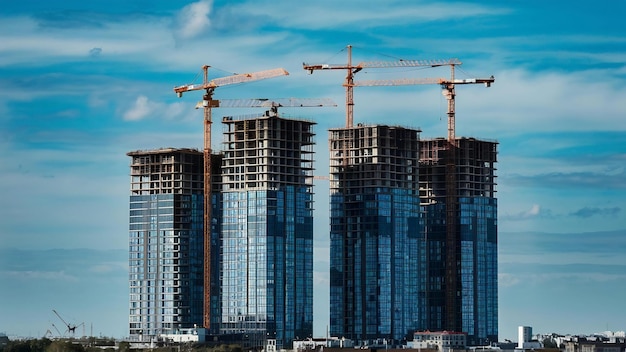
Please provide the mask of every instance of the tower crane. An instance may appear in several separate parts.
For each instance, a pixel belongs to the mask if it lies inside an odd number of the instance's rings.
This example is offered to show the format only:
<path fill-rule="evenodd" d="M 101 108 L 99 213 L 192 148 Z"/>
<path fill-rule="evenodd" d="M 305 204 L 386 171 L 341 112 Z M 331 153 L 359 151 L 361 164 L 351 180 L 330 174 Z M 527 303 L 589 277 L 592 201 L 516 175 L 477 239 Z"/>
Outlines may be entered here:
<path fill-rule="evenodd" d="M 447 139 L 449 143 L 455 143 L 455 86 L 469 84 L 483 84 L 489 88 L 496 79 L 492 76 L 488 78 L 454 79 L 454 71 L 455 65 L 461 65 L 460 61 L 456 63 L 447 64 L 451 67 L 451 78 L 413 78 L 382 80 L 369 80 L 354 82 L 353 86 L 385 86 L 408 85 L 431 84 L 439 84 L 442 89 L 442 93 L 448 101 L 447 116 L 448 114 L 448 130 Z"/>
<path fill-rule="evenodd" d="M 496 79 L 492 76 L 488 78 L 455 79 L 455 65 L 461 65 L 460 61 L 456 63 L 450 63 L 451 73 L 451 78 L 436 78 L 381 80 L 362 81 L 354 83 L 355 86 L 383 86 L 425 84 L 439 84 L 442 89 L 442 93 L 448 101 L 447 112 L 448 117 L 447 126 L 448 131 L 447 136 L 445 164 L 446 193 L 445 197 L 446 217 L 446 273 L 445 277 L 446 287 L 446 310 L 447 330 L 458 331 L 461 327 L 458 313 L 460 305 L 459 298 L 461 294 L 459 271 L 458 263 L 460 262 L 460 244 L 457 229 L 458 200 L 457 191 L 457 168 L 456 153 L 457 145 L 455 129 L 455 86 L 461 84 L 483 84 L 489 88 Z"/>
<path fill-rule="evenodd" d="M 59 330 L 54 324 L 55 323 L 51 323 L 52 326 L 56 331 L 59 337 L 62 337 L 63 336 Z"/>
<path fill-rule="evenodd" d="M 67 328 L 65 332 L 69 333 L 73 335 L 74 334 L 77 327 L 76 325 L 72 325 L 66 322 L 60 315 L 57 311 L 53 309 L 53 311 L 61 321 L 65 324 L 66 328 Z M 56 327 L 55 328 L 56 330 Z"/>
<path fill-rule="evenodd" d="M 317 70 L 339 70 L 343 69 L 348 71 L 343 85 L 346 89 L 346 127 L 349 128 L 353 127 L 353 116 L 354 98 L 353 100 L 354 75 L 365 68 L 385 68 L 408 67 L 435 67 L 460 64 L 457 59 L 439 60 L 408 60 L 386 61 L 364 61 L 354 65 L 352 63 L 352 46 L 348 44 L 347 48 L 348 56 L 348 60 L 347 64 L 313 64 L 303 63 L 303 68 L 311 74 Z"/>
<path fill-rule="evenodd" d="M 279 68 L 250 73 L 239 74 L 208 80 L 208 70 L 211 66 L 205 65 L 202 67 L 203 75 L 203 84 L 188 84 L 175 87 L 174 90 L 178 97 L 182 97 L 183 93 L 198 90 L 205 90 L 202 103 L 204 110 L 204 189 L 204 250 L 205 258 L 209 258 L 211 251 L 211 182 L 211 128 L 212 120 L 211 111 L 212 107 L 219 107 L 219 100 L 212 100 L 215 88 L 222 86 L 242 83 L 282 76 L 289 74 L 286 70 Z M 211 260 L 204 260 L 204 312 L 203 323 L 206 328 L 210 328 L 211 316 L 211 304 L 210 300 L 211 294 Z"/>
<path fill-rule="evenodd" d="M 213 107 L 234 108 L 268 108 L 267 114 L 273 116 L 278 116 L 278 107 L 315 107 L 338 106 L 332 99 L 326 98 L 277 98 L 273 99 L 263 98 L 257 98 L 255 99 L 223 99 L 218 101 L 216 100 Z M 203 107 L 203 102 L 201 101 L 196 104 L 196 109 Z"/>
<path fill-rule="evenodd" d="M 43 338 L 48 338 L 49 336 L 52 337 L 52 331 L 51 333 L 50 329 L 47 329 L 47 330 L 43 336 Z"/>
<path fill-rule="evenodd" d="M 268 107 L 276 114 L 278 106 L 319 106 L 320 103 L 306 102 L 294 100 L 290 101 L 271 101 L 267 99 L 253 99 L 254 101 L 223 101 L 212 99 L 215 88 L 228 85 L 248 82 L 288 75 L 287 71 L 281 68 L 277 68 L 258 72 L 240 74 L 208 80 L 208 71 L 210 66 L 206 65 L 202 67 L 203 79 L 202 84 L 188 84 L 174 87 L 174 91 L 178 97 L 182 97 L 183 93 L 198 90 L 205 90 L 201 105 L 204 109 L 204 254 L 205 258 L 204 263 L 204 326 L 209 329 L 211 322 L 211 294 L 212 290 L 211 277 L 211 165 L 211 109 L 219 107 Z M 323 102 L 321 106 L 326 106 L 327 102 Z"/>

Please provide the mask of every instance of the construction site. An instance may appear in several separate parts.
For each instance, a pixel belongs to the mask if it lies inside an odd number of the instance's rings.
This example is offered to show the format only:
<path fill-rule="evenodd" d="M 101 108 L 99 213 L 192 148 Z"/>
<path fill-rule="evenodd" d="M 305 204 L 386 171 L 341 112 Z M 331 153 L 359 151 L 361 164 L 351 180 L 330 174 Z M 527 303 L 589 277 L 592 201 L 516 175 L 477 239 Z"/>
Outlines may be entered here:
<path fill-rule="evenodd" d="M 478 345 L 497 340 L 497 213 L 495 171 L 498 142 L 456 137 L 456 85 L 480 84 L 489 87 L 495 82 L 494 77 L 461 79 L 455 78 L 455 67 L 462 64 L 459 59 L 437 60 L 367 61 L 352 64 L 352 47 L 347 46 L 347 64 L 303 64 L 303 68 L 311 73 L 320 70 L 345 70 L 346 108 L 346 128 L 330 129 L 329 144 L 330 155 L 331 253 L 330 333 L 334 336 L 344 336 L 357 341 L 371 341 L 384 335 L 400 341 L 409 329 L 466 332 L 469 345 Z M 354 124 L 354 87 L 415 85 L 439 84 L 447 101 L 447 138 L 420 140 L 420 130 L 412 130 L 396 126 Z M 388 69 L 410 67 L 450 67 L 450 77 L 355 81 L 355 74 L 367 69 Z"/>
<path fill-rule="evenodd" d="M 481 84 L 489 87 L 496 79 L 488 78 L 455 79 L 455 67 L 462 63 L 457 59 L 433 60 L 364 61 L 352 64 L 352 46 L 347 46 L 347 64 L 302 64 L 310 74 L 320 70 L 345 70 L 346 99 L 345 127 L 329 129 L 329 175 L 314 175 L 314 134 L 312 121 L 280 117 L 279 107 L 320 107 L 336 105 L 328 99 L 253 99 L 217 100 L 212 97 L 217 87 L 288 75 L 282 68 L 208 80 L 209 65 L 202 68 L 204 82 L 174 87 L 176 95 L 197 90 L 205 92 L 197 107 L 203 109 L 204 150 L 200 151 L 184 149 L 164 149 L 131 152 L 131 294 L 130 335 L 137 341 L 145 341 L 182 328 L 205 327 L 209 335 L 226 337 L 249 347 L 290 347 L 298 337 L 312 336 L 313 181 L 316 177 L 330 180 L 330 334 L 366 344 L 383 336 L 399 342 L 412 330 L 465 331 L 469 345 L 497 341 L 497 233 L 496 170 L 497 142 L 455 136 L 455 98 L 457 85 Z M 421 130 L 392 125 L 354 123 L 354 87 L 414 85 L 438 84 L 447 102 L 448 138 L 420 139 Z M 355 81 L 355 74 L 369 68 L 450 67 L 450 77 Z M 223 151 L 212 151 L 212 109 L 223 107 L 266 108 L 264 114 L 222 117 Z M 172 247 L 143 245 L 149 243 L 172 243 Z"/>

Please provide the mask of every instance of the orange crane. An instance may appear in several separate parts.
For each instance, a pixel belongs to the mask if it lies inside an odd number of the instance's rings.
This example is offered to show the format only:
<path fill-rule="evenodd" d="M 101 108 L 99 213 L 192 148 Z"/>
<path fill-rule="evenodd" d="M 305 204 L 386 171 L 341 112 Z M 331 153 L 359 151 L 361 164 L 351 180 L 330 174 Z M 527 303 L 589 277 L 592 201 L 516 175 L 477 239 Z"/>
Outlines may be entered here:
<path fill-rule="evenodd" d="M 311 64 L 303 63 L 303 68 L 312 74 L 316 70 L 331 70 L 344 69 L 348 72 L 343 85 L 346 89 L 346 127 L 349 128 L 353 127 L 353 116 L 354 98 L 353 100 L 354 75 L 358 72 L 366 68 L 381 68 L 412 67 L 435 67 L 460 64 L 457 59 L 437 60 L 408 60 L 386 61 L 364 61 L 354 65 L 352 63 L 352 46 L 348 44 L 347 48 L 348 56 L 348 60 L 347 64 Z"/>
<path fill-rule="evenodd" d="M 467 84 L 483 84 L 489 88 L 495 81 L 494 76 L 487 78 L 455 79 L 455 66 L 461 64 L 460 60 L 457 63 L 452 63 L 446 64 L 451 67 L 451 78 L 413 78 L 382 80 L 370 80 L 354 82 L 353 86 L 386 86 L 407 85 L 430 84 L 439 84 L 442 88 L 442 93 L 448 101 L 447 116 L 448 114 L 448 129 L 447 140 L 451 143 L 455 143 L 455 86 Z"/>
<path fill-rule="evenodd" d="M 239 74 L 208 80 L 208 70 L 210 66 L 206 65 L 202 67 L 203 75 L 203 82 L 200 84 L 188 84 L 175 87 L 174 90 L 178 97 L 182 97 L 183 93 L 191 91 L 204 90 L 205 92 L 202 103 L 204 110 L 204 212 L 204 253 L 205 257 L 204 264 L 204 312 L 203 323 L 205 328 L 210 328 L 211 322 L 211 290 L 211 262 L 210 258 L 211 248 L 211 168 L 211 126 L 212 122 L 211 111 L 212 107 L 219 107 L 219 100 L 212 100 L 214 91 L 217 87 L 248 82 L 281 76 L 289 74 L 286 70 L 279 68 L 250 73 Z"/>
<path fill-rule="evenodd" d="M 448 117 L 447 126 L 448 131 L 447 136 L 445 164 L 446 194 L 446 273 L 445 277 L 446 287 L 446 315 L 447 325 L 445 329 L 459 332 L 461 325 L 459 312 L 461 292 L 458 263 L 460 262 L 460 248 L 457 227 L 458 200 L 456 183 L 457 181 L 456 152 L 457 147 L 455 127 L 455 86 L 461 84 L 483 84 L 489 88 L 496 79 L 492 76 L 488 78 L 455 79 L 455 65 L 460 65 L 461 61 L 454 63 L 450 63 L 451 73 L 451 78 L 428 78 L 362 81 L 354 83 L 354 86 L 384 86 L 426 84 L 439 84 L 442 88 L 442 93 L 448 101 L 447 113 Z"/>

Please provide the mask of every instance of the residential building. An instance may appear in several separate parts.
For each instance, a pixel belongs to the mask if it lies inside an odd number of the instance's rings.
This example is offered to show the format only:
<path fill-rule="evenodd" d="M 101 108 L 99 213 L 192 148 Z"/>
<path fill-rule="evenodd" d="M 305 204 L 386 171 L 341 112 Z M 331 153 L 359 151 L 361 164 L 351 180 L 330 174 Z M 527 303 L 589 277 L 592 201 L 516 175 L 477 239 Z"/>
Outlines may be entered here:
<path fill-rule="evenodd" d="M 350 339 L 361 345 L 375 339 L 400 340 L 409 336 L 419 327 L 419 311 L 423 302 L 419 297 L 418 286 L 423 278 L 419 277 L 420 254 L 419 193 L 419 131 L 395 126 L 357 124 L 353 127 L 329 129 L 330 164 L 330 326 L 330 335 Z"/>
<path fill-rule="evenodd" d="M 284 118 L 268 113 L 259 117 L 238 118 L 224 117 L 224 145 L 220 196 L 222 200 L 220 281 L 221 293 L 221 334 L 244 334 L 252 347 L 265 346 L 269 340 L 274 349 L 291 348 L 293 339 L 312 337 L 313 311 L 313 190 L 313 122 Z"/>
<path fill-rule="evenodd" d="M 416 276 L 420 278 L 420 297 L 426 300 L 426 309 L 419 312 L 423 328 L 433 331 L 461 331 L 467 333 L 467 344 L 471 346 L 485 345 L 498 340 L 497 228 L 496 169 L 497 143 L 469 138 L 457 138 L 453 144 L 442 138 L 420 141 L 420 194 L 422 201 L 423 231 L 421 235 L 428 248 L 419 255 L 425 255 L 426 264 L 419 267 L 420 272 Z"/>
<path fill-rule="evenodd" d="M 129 334 L 135 340 L 149 340 L 163 333 L 168 333 L 183 328 L 191 328 L 202 323 L 203 281 L 203 208 L 202 203 L 203 157 L 200 151 L 189 149 L 164 148 L 155 150 L 133 151 L 126 154 L 131 157 L 130 173 L 131 177 L 129 227 L 129 287 L 130 291 Z"/>

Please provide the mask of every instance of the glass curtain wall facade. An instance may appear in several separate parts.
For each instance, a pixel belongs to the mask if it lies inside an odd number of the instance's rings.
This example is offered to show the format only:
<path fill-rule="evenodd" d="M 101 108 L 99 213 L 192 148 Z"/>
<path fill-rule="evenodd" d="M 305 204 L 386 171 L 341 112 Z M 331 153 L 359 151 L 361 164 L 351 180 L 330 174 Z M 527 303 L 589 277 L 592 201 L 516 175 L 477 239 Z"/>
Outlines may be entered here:
<path fill-rule="evenodd" d="M 400 341 L 419 328 L 420 305 L 418 288 L 421 278 L 418 252 L 420 247 L 419 198 L 419 131 L 405 128 L 379 125 L 365 126 L 360 124 L 353 128 L 329 129 L 330 169 L 330 223 L 331 227 L 330 270 L 330 335 L 351 338 L 361 344 L 377 338 L 385 338 Z"/>
<path fill-rule="evenodd" d="M 202 325 L 203 289 L 203 157 L 201 152 L 189 149 L 169 149 L 127 152 L 131 159 L 131 182 L 129 228 L 129 333 L 133 340 L 149 341 L 159 334 L 168 333 L 180 328 L 189 328 Z"/>
<path fill-rule="evenodd" d="M 313 198 L 312 186 L 313 156 L 313 122 L 281 118 L 269 115 L 253 118 L 224 118 L 224 156 L 222 164 L 222 179 L 221 284 L 221 334 L 244 334 L 252 347 L 265 346 L 267 340 L 276 340 L 277 348 L 291 348 L 293 339 L 312 337 L 313 311 Z"/>
<path fill-rule="evenodd" d="M 481 345 L 498 340 L 497 223 L 496 174 L 497 143 L 469 138 L 461 138 L 456 141 L 455 153 L 456 173 L 454 177 L 457 203 L 455 219 L 458 242 L 456 249 L 457 271 L 457 280 L 461 294 L 457 297 L 456 311 L 449 314 L 446 299 L 446 229 L 446 190 L 451 188 L 446 186 L 446 164 L 448 149 L 446 139 L 421 140 L 420 181 L 424 230 L 422 234 L 423 240 L 427 247 L 421 252 L 426 265 L 422 267 L 422 273 L 427 279 L 421 282 L 419 295 L 426 300 L 427 308 L 419 318 L 425 322 L 424 326 L 432 331 L 450 330 L 449 326 L 460 326 L 462 332 L 467 332 L 467 345 Z M 452 323 L 448 321 L 449 316 L 457 320 Z"/>

